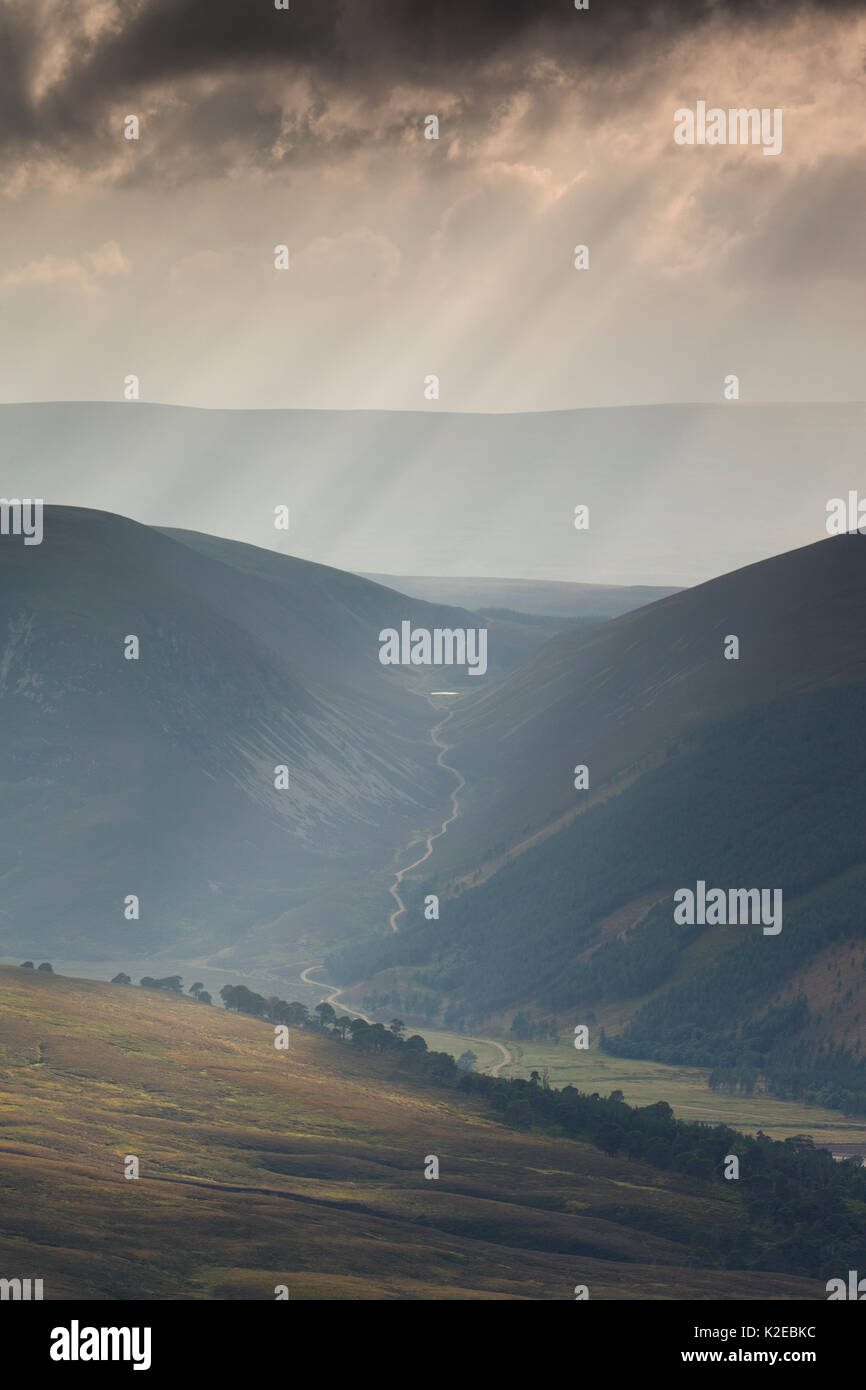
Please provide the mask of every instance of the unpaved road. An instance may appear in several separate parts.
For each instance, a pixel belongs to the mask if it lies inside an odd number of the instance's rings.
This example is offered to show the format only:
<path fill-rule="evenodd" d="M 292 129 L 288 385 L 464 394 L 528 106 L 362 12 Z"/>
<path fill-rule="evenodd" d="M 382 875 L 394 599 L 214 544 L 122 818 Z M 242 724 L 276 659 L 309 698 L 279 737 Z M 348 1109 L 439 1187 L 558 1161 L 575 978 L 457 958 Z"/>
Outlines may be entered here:
<path fill-rule="evenodd" d="M 478 1041 L 484 1041 L 496 1047 L 503 1055 L 503 1060 L 491 1068 L 489 1074 L 494 1077 L 498 1076 L 502 1067 L 513 1063 L 513 1057 L 509 1050 L 502 1044 L 491 1038 L 487 1038 Z"/>
<path fill-rule="evenodd" d="M 502 1067 L 511 1064 L 514 1060 L 510 1050 L 495 1039 L 486 1037 L 474 1037 L 467 1035 L 455 1034 L 468 1044 L 475 1043 L 488 1045 L 497 1049 L 502 1055 L 502 1059 L 488 1070 L 491 1076 L 498 1076 Z M 343 994 L 343 990 L 312 978 L 309 973 L 317 966 L 310 966 L 300 973 L 299 978 L 303 983 L 324 990 L 328 996 L 324 1001 L 334 1006 L 337 999 Z M 361 1018 L 369 1024 L 375 1022 L 368 1015 L 356 1009 L 341 1005 L 345 1012 Z"/>
<path fill-rule="evenodd" d="M 343 990 L 317 980 L 311 979 L 309 973 L 312 969 L 317 968 L 314 964 L 301 972 L 299 977 L 304 983 L 324 990 L 328 993 L 328 997 L 322 1001 L 334 1005 L 334 1001 L 343 994 Z M 369 1024 L 374 1022 L 369 1016 L 359 1010 L 342 1005 L 346 1013 L 359 1017 Z"/>

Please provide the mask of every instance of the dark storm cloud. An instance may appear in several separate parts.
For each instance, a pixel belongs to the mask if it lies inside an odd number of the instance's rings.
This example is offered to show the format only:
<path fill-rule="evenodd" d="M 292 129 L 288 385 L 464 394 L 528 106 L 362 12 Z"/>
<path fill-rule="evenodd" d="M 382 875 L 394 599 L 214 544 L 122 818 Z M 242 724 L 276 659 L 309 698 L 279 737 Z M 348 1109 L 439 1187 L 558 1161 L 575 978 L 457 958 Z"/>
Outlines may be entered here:
<path fill-rule="evenodd" d="M 364 81 L 369 74 L 388 74 L 394 79 L 440 74 L 522 47 L 526 57 L 550 56 L 571 62 L 626 60 L 644 45 L 664 43 L 711 20 L 775 22 L 789 18 L 798 7 L 787 0 L 610 0 L 578 15 L 569 0 L 400 0 L 293 0 L 289 12 L 275 11 L 269 0 L 242 5 L 236 0 L 152 0 L 115 40 L 100 50 L 87 75 L 105 83 L 128 83 L 216 69 L 222 66 L 243 67 L 277 59 Z M 812 12 L 840 13 L 859 9 L 862 0 L 812 0 L 801 7 Z"/>
<path fill-rule="evenodd" d="M 0 138 L 24 138 L 35 133 L 35 121 L 26 90 L 26 73 L 32 51 L 35 45 L 35 36 L 25 23 L 16 22 L 12 16 L 0 10 Z"/>
<path fill-rule="evenodd" d="M 88 15 L 87 0 L 68 10 L 0 0 L 0 138 L 25 153 L 28 144 L 66 151 L 84 142 L 108 103 L 124 102 L 154 83 L 181 85 L 195 78 L 252 78 L 266 70 L 308 76 L 324 102 L 335 92 L 382 95 L 392 84 L 446 84 L 457 89 L 471 85 L 482 93 L 485 104 L 528 83 L 539 85 L 538 63 L 546 58 L 575 80 L 587 69 L 626 68 L 706 23 L 784 24 L 799 8 L 787 0 L 658 0 L 593 1 L 590 11 L 576 12 L 570 0 L 375 0 L 292 0 L 289 12 L 275 10 L 271 0 L 155 0 L 119 5 L 116 24 L 104 26 L 95 39 L 82 22 Z M 45 49 L 60 42 L 66 50 L 59 74 L 34 95 L 32 79 Z M 249 115 L 251 146 L 266 143 L 274 124 L 274 111 Z M 800 9 L 829 15 L 858 9 L 862 0 L 812 0 Z M 237 130 L 238 90 L 234 109 L 222 114 Z M 218 101 L 211 101 L 213 117 L 219 122 Z"/>

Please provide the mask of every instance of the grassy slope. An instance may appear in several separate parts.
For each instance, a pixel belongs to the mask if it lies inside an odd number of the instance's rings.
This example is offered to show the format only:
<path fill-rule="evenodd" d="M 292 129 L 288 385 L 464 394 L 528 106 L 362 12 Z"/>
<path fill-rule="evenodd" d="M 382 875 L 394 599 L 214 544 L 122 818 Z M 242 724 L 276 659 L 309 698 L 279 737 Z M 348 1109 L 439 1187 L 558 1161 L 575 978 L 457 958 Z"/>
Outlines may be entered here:
<path fill-rule="evenodd" d="M 818 1144 L 853 1145 L 857 1152 L 866 1152 L 866 1124 L 829 1109 L 782 1100 L 762 1092 L 750 1096 L 710 1090 L 707 1085 L 709 1069 L 670 1065 L 644 1059 L 621 1058 L 607 1054 L 594 1047 L 586 1051 L 575 1050 L 567 1036 L 555 1046 L 548 1042 L 520 1042 L 504 1039 L 514 1058 L 514 1065 L 504 1065 L 500 1074 L 505 1077 L 528 1077 L 532 1069 L 548 1068 L 550 1084 L 557 1087 L 570 1084 L 587 1093 L 597 1092 L 604 1096 L 619 1088 L 628 1104 L 642 1107 L 665 1099 L 681 1120 L 730 1125 L 738 1131 L 755 1134 L 760 1131 L 777 1140 L 809 1133 Z"/>
<path fill-rule="evenodd" d="M 588 1145 L 513 1133 L 448 1092 L 411 1086 L 379 1064 L 333 1041 L 293 1031 L 289 1054 L 274 1051 L 270 1029 L 260 1022 L 149 992 L 2 968 L 0 974 L 0 1269 L 5 1274 L 44 1278 L 47 1298 L 272 1298 L 275 1284 L 287 1283 L 293 1298 L 571 1298 L 575 1283 L 588 1283 L 592 1298 L 823 1298 L 823 1285 L 770 1274 L 694 1270 L 683 1265 L 689 1231 L 723 1223 L 732 1197 L 723 1183 L 692 1182 L 604 1155 Z M 676 1239 L 650 1234 L 592 1213 L 623 1204 L 648 1219 L 662 1212 Z M 121 1176 L 124 1154 L 139 1155 L 142 1177 L 136 1183 Z M 424 1181 L 423 1160 L 435 1152 L 442 1166 L 439 1182 Z"/>

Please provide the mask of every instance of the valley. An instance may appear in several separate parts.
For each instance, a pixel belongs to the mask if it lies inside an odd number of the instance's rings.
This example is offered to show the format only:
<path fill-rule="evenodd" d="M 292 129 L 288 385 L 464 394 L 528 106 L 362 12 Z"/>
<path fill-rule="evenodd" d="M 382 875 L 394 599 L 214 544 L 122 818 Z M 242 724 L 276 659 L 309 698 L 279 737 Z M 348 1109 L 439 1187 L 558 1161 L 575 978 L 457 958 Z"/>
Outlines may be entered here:
<path fill-rule="evenodd" d="M 267 1231 L 294 1207 L 304 1213 L 288 1276 L 298 1297 L 559 1297 L 560 1255 L 588 1260 L 599 1297 L 769 1297 L 815 1297 L 771 1272 L 822 1268 L 823 1235 L 761 1226 L 751 1200 L 713 1188 L 709 1126 L 847 1157 L 866 1155 L 866 949 L 860 912 L 866 872 L 859 829 L 866 750 L 866 663 L 854 617 L 866 597 L 862 556 L 844 536 L 599 621 L 534 619 L 513 609 L 488 615 L 490 671 L 382 666 L 378 635 L 399 622 L 466 632 L 479 619 L 335 570 L 199 534 L 152 530 L 116 517 L 48 508 L 45 551 L 30 568 L 4 550 L 0 602 L 9 622 L 0 693 L 13 735 L 0 753 L 4 949 L 0 978 L 0 1173 L 15 1218 L 5 1237 L 40 1243 L 24 1177 L 62 1191 L 57 1252 L 94 1221 L 111 1270 L 84 1261 L 84 1297 L 111 1286 L 133 1297 L 113 1216 L 100 1225 L 89 1200 L 134 1222 L 146 1297 L 262 1297 L 272 1276 Z M 105 983 L 120 973 L 198 981 L 216 1000 L 227 983 L 313 1010 L 323 1001 L 358 1024 L 295 1030 L 287 1067 L 275 1072 L 265 1022 L 148 989 Z M 666 1143 L 601 1128 L 580 1139 L 574 1087 L 587 1104 L 658 1115 Z M 704 885 L 774 884 L 737 932 L 717 932 Z M 115 1152 L 150 1145 L 147 1216 L 110 1187 Z M 147 1246 L 180 1218 L 190 1223 L 192 1250 L 172 1268 L 148 1264 Z M 431 1067 L 412 1076 L 380 1040 L 398 1017 Z M 438 1143 L 455 1161 L 456 1187 L 411 1186 Z M 726 1199 L 743 1223 L 730 1249 L 711 1244 Z M 722 664 L 719 634 L 737 626 L 744 639 L 740 668 Z M 109 634 L 137 632 L 141 661 L 122 665 Z M 142 917 L 117 930 L 116 916 L 129 890 L 141 894 Z M 697 1123 L 689 1152 L 671 1156 L 671 1126 Z M 40 877 L 30 861 L 36 823 L 53 869 Z M 698 910 L 680 921 L 676 907 L 682 884 L 696 884 Z M 429 1270 L 408 1257 L 419 1225 L 430 1239 Z M 478 1240 L 495 1247 L 499 1281 L 475 1261 Z M 53 961 L 54 976 L 19 969 L 24 958 Z M 842 637 L 827 641 L 822 614 L 838 613 Z M 570 1032 L 585 1020 L 592 1046 L 576 1051 Z M 574 763 L 588 767 L 589 788 L 574 786 Z M 253 1245 L 242 1253 L 230 1233 L 244 1227 Z M 389 1230 L 400 1253 L 383 1273 Z M 77 577 L 57 608 L 67 565 Z M 72 1287 L 59 1253 L 56 1287 Z M 675 1213 L 696 1200 L 693 1224 Z"/>
<path fill-rule="evenodd" d="M 858 1365 L 856 1317 L 823 1305 L 866 1298 L 866 516 L 862 216 L 866 159 L 866 10 L 861 0 L 478 3 L 323 0 L 0 0 L 0 338 L 5 346 L 0 403 L 0 1307 L 20 1374 L 139 1370 L 215 1379 L 288 1377 L 300 1303 L 592 1302 L 571 1317 L 578 1360 L 624 1376 L 706 1364 L 809 1364 L 829 1379 Z"/>
<path fill-rule="evenodd" d="M 394 933 L 399 930 L 398 921 L 405 912 L 405 905 L 399 893 L 399 886 L 406 874 L 417 868 L 429 859 L 433 852 L 434 843 L 446 834 L 448 828 L 456 819 L 459 813 L 458 797 L 465 784 L 465 779 L 458 769 L 445 761 L 445 755 L 449 747 L 440 737 L 441 731 L 453 715 L 453 709 L 449 709 L 442 719 L 432 728 L 430 736 L 433 743 L 439 750 L 436 760 L 437 765 L 452 773 L 458 782 L 451 793 L 451 814 L 443 820 L 440 829 L 427 837 L 424 854 L 396 872 L 394 883 L 390 886 L 389 891 L 397 904 L 396 909 L 389 915 L 389 926 Z"/>
<path fill-rule="evenodd" d="M 531 1037 L 590 1021 L 606 1057 L 706 1069 L 718 1090 L 753 1096 L 763 1089 L 781 1101 L 855 1116 L 866 1114 L 866 978 L 861 906 L 866 884 L 862 833 L 862 780 L 866 765 L 866 653 L 861 615 L 866 609 L 866 558 L 860 536 L 844 536 L 775 558 L 603 623 L 587 633 L 569 630 L 471 700 L 461 698 L 449 727 L 450 761 L 465 776 L 459 819 L 430 862 L 406 877 L 400 890 L 406 909 L 399 934 L 360 937 L 326 955 L 327 978 L 344 987 L 364 982 L 352 997 L 360 1003 L 466 1035 L 510 1037 L 513 1018 L 526 1014 Z M 749 885 L 721 890 L 742 924 L 732 933 L 713 908 L 690 920 L 676 904 L 702 884 Z M 735 627 L 743 636 L 740 661 L 725 661 L 721 637 Z M 590 769 L 590 791 L 574 790 L 571 773 L 576 759 Z M 438 922 L 426 922 L 422 904 L 434 892 L 440 901 Z M 831 641 L 823 615 L 829 611 L 838 625 Z"/>

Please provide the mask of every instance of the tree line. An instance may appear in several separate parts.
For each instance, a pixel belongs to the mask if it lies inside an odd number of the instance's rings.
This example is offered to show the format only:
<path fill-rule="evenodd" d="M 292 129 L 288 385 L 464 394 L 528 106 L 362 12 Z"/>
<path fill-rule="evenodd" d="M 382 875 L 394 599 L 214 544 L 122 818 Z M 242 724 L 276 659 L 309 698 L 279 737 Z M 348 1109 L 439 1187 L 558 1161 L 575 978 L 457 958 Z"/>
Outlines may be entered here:
<path fill-rule="evenodd" d="M 182 977 L 178 975 L 172 975 L 167 977 L 155 978 L 147 976 L 141 978 L 139 982 L 141 988 L 163 991 L 183 995 L 183 984 Z M 206 1005 L 213 1005 L 212 995 L 204 988 L 203 982 L 194 982 L 189 988 L 188 992 L 196 1001 Z M 132 981 L 130 976 L 124 972 L 120 972 L 111 980 L 111 984 L 131 985 Z"/>
<path fill-rule="evenodd" d="M 679 1120 L 665 1101 L 637 1108 L 625 1103 L 621 1092 L 585 1094 L 572 1086 L 551 1090 L 545 1075 L 534 1071 L 528 1080 L 478 1074 L 470 1066 L 477 1059 L 433 1051 L 396 1016 L 387 1025 L 338 1013 L 325 1001 L 310 1011 L 305 1005 L 259 994 L 245 986 L 227 984 L 219 991 L 225 1008 L 273 1023 L 315 1031 L 339 1045 L 355 1048 L 421 1083 L 443 1087 L 487 1107 L 503 1126 L 520 1131 L 538 1131 L 593 1145 L 604 1153 L 674 1173 L 685 1182 L 717 1182 L 723 1190 L 726 1216 L 711 1229 L 689 1214 L 651 1213 L 615 1203 L 595 1214 L 633 1226 L 638 1219 L 647 1231 L 686 1242 L 691 1263 L 700 1267 L 762 1270 L 827 1280 L 861 1261 L 866 1217 L 866 1171 L 857 1160 L 837 1162 L 807 1135 L 776 1142 L 765 1135 L 747 1136 L 727 1126 Z M 741 1177 L 727 1183 L 722 1176 L 729 1154 L 738 1156 Z M 176 975 L 154 984 L 180 994 L 181 981 Z"/>

